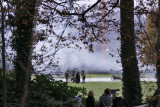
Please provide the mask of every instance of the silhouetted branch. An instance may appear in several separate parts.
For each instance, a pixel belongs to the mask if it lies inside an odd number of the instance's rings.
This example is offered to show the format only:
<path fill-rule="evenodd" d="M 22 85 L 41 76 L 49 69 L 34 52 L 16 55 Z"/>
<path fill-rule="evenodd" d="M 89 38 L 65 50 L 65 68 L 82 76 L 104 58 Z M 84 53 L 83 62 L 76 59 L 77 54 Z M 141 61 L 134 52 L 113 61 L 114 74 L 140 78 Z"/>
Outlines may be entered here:
<path fill-rule="evenodd" d="M 141 22 L 140 17 L 138 17 L 138 18 L 140 25 L 141 29 L 142 28 L 144 32 L 146 37 L 147 37 L 148 42 L 152 49 L 156 51 L 153 47 L 148 34 L 147 34 L 146 30 Z"/>
<path fill-rule="evenodd" d="M 117 1 L 110 10 L 106 13 L 105 12 L 105 16 L 104 14 L 103 16 L 97 23 L 101 22 L 106 16 L 108 16 L 109 13 L 119 4 L 119 0 L 117 0 Z"/>
<path fill-rule="evenodd" d="M 77 16 L 82 16 L 82 20 L 85 20 L 85 15 L 86 13 L 94 8 L 96 5 L 101 2 L 101 0 L 97 0 L 97 2 L 93 4 L 92 6 L 85 10 L 84 12 L 81 13 L 78 13 L 76 12 L 76 13 L 71 13 L 71 12 L 62 11 L 62 12 L 54 8 L 43 3 L 41 3 L 43 5 L 47 7 L 52 9 L 55 9 L 58 14 L 60 14 L 60 15 L 77 15 Z M 56 3 L 58 5 L 59 5 L 57 2 Z M 55 3 L 55 2 L 54 2 Z"/>

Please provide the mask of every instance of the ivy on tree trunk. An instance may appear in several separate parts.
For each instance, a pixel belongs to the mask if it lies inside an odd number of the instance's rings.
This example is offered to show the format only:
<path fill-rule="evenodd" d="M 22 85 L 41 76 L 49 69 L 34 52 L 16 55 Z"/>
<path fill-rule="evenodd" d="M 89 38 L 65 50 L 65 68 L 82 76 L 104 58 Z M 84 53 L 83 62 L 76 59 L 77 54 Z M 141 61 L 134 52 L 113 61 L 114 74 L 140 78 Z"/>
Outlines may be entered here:
<path fill-rule="evenodd" d="M 5 31 L 4 33 L 5 26 L 4 28 L 5 24 L 4 26 L 5 17 L 4 13 L 5 14 L 4 12 L 4 8 L 2 4 L 4 3 L 1 1 L 0 0 L 1 13 L 2 11 L 1 20 L 1 30 L 2 44 L 2 68 L 3 74 L 2 72 L 3 76 L 3 107 L 6 107 L 6 71 L 5 56 L 5 36 L 4 38 Z"/>
<path fill-rule="evenodd" d="M 36 0 L 17 0 L 17 3 L 15 15 L 15 24 L 16 30 L 14 30 L 13 37 L 12 46 L 15 51 L 16 51 L 16 55 L 14 60 L 14 64 L 16 76 L 16 96 L 17 98 L 21 98 L 24 90 L 24 85 L 26 81 L 25 80 L 26 76 L 26 72 L 30 72 L 31 70 L 32 69 L 28 68 L 28 65 L 31 65 L 31 57 L 30 55 L 32 51 L 32 45 L 31 45 L 33 33 L 33 27 L 34 27 L 33 23 L 35 8 L 36 4 Z"/>
<path fill-rule="evenodd" d="M 120 8 L 121 10 L 121 30 L 121 58 L 123 73 L 123 80 L 122 78 L 123 84 L 123 94 L 125 99 L 130 106 L 137 105 L 141 103 L 141 99 L 142 97 L 140 81 L 140 76 L 138 68 L 138 62 L 136 56 L 135 40 L 134 27 L 134 0 L 121 0 Z"/>

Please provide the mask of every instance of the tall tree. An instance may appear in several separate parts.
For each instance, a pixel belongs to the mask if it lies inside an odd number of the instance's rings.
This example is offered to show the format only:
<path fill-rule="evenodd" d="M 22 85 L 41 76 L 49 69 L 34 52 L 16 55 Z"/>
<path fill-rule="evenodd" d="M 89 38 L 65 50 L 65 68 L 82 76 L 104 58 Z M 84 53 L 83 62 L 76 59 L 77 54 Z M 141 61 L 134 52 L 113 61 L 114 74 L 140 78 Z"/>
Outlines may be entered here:
<path fill-rule="evenodd" d="M 6 71 L 5 58 L 5 43 L 4 30 L 4 28 L 5 30 L 4 25 L 5 27 L 4 22 L 5 21 L 4 18 L 5 20 L 4 11 L 3 3 L 4 2 L 0 1 L 0 5 L 2 13 L 2 17 L 0 18 L 2 18 L 1 23 L 1 30 L 2 44 L 2 62 L 3 76 L 3 107 L 6 107 Z"/>
<path fill-rule="evenodd" d="M 134 0 L 121 0 L 120 6 L 121 12 L 121 32 L 121 59 L 123 70 L 123 80 L 122 78 L 123 84 L 123 93 L 124 97 L 130 106 L 137 105 L 141 103 L 141 96 L 142 98 L 141 89 L 140 80 L 140 76 L 138 68 L 138 62 L 136 56 L 135 40 L 134 27 Z"/>
<path fill-rule="evenodd" d="M 26 87 L 26 85 L 24 89 L 24 84 L 28 82 L 29 84 L 29 78 L 31 70 L 31 61 L 32 43 L 33 29 L 34 25 L 33 22 L 35 10 L 36 2 L 36 0 L 16 0 L 16 7 L 15 18 L 14 23 L 16 28 L 13 33 L 13 38 L 14 38 L 12 42 L 12 46 L 15 51 L 16 51 L 16 55 L 14 60 L 14 64 L 16 76 L 16 97 L 18 98 L 22 98 L 23 93 Z"/>
<path fill-rule="evenodd" d="M 157 81 L 158 89 L 160 89 L 160 0 L 159 1 L 159 10 L 157 20 L 158 18 L 158 36 L 156 45 L 157 57 L 156 65 L 157 77 Z"/>

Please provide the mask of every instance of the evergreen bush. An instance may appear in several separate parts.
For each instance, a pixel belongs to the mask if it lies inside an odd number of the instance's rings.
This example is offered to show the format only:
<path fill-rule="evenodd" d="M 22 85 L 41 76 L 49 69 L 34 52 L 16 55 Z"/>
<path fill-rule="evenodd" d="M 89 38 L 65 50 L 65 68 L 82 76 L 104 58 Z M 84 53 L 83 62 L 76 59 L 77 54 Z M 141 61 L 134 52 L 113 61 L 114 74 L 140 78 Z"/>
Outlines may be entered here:
<path fill-rule="evenodd" d="M 55 79 L 50 75 L 45 75 L 41 74 L 43 75 L 37 75 L 36 78 L 30 81 L 29 89 L 29 93 L 28 98 L 26 103 L 26 107 L 50 107 L 54 106 L 54 107 L 62 105 L 64 107 L 71 107 L 72 105 L 72 101 L 74 97 L 75 96 L 76 96 L 79 91 L 86 95 L 86 89 L 83 87 L 82 89 L 81 87 L 69 86 L 68 83 L 61 81 L 55 81 Z M 15 77 L 14 73 L 12 73 L 7 75 L 7 81 L 6 79 L 7 85 L 7 107 L 19 107 L 20 101 L 20 99 L 16 99 L 15 95 L 17 90 L 16 91 Z M 2 99 L 1 101 L 2 93 L 2 89 L 0 89 L 0 106 L 2 103 Z M 1 78 L 0 80 L 0 84 L 2 82 Z"/>

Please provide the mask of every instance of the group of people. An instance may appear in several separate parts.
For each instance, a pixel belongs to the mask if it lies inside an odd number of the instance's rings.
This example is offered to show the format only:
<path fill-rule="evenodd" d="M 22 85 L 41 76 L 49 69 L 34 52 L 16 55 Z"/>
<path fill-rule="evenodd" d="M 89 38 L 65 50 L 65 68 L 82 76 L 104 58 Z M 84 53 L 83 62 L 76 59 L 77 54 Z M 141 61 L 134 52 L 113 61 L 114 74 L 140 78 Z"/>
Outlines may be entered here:
<path fill-rule="evenodd" d="M 124 99 L 122 97 L 120 91 L 116 91 L 115 96 L 115 97 L 112 101 L 111 90 L 108 88 L 107 87 L 104 91 L 104 95 L 103 93 L 102 96 L 100 96 L 98 104 L 98 107 L 128 107 L 128 105 Z M 95 107 L 95 104 L 94 91 L 93 92 L 92 90 L 88 92 L 88 99 L 87 97 L 86 102 L 85 106 L 86 105 L 85 107 Z M 82 103 L 83 93 L 79 92 L 78 93 L 76 97 L 75 96 L 73 103 L 73 107 L 84 107 Z"/>
<path fill-rule="evenodd" d="M 71 81 L 75 83 L 80 83 L 80 73 L 78 71 L 76 74 L 74 70 L 71 75 Z M 81 73 L 82 79 L 82 83 L 85 83 L 85 77 L 86 75 L 83 69 L 82 71 L 82 75 Z M 65 74 L 66 82 L 69 82 L 69 72 L 67 70 Z"/>

